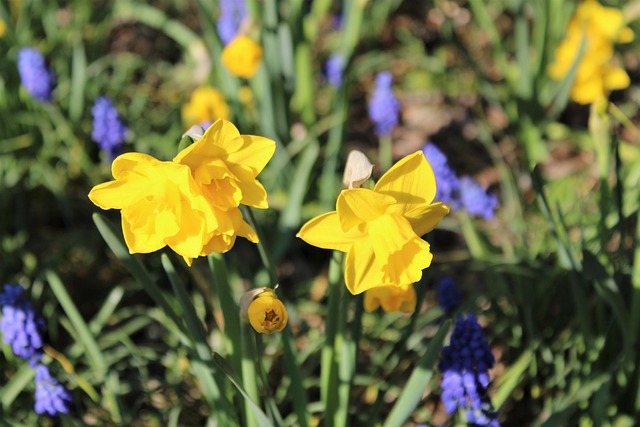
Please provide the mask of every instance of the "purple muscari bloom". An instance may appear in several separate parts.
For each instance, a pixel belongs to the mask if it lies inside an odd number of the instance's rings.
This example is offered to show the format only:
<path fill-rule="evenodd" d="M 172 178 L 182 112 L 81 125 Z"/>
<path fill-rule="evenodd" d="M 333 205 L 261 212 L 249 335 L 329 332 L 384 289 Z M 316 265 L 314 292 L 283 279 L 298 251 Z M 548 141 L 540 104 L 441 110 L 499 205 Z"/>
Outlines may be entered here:
<path fill-rule="evenodd" d="M 460 195 L 462 204 L 470 214 L 479 215 L 487 219 L 493 218 L 496 209 L 498 205 L 498 200 L 496 196 L 490 194 L 474 179 L 465 175 L 464 177 L 460 178 Z"/>
<path fill-rule="evenodd" d="M 325 70 L 327 79 L 330 85 L 337 88 L 341 86 L 343 74 L 344 60 L 342 55 L 338 53 L 334 53 L 329 56 L 325 65 Z"/>
<path fill-rule="evenodd" d="M 438 282 L 438 287 L 437 291 L 438 301 L 439 305 L 443 308 L 446 313 L 452 312 L 455 307 L 460 304 L 460 294 L 456 288 L 455 283 L 453 279 L 449 277 L 445 277 Z"/>
<path fill-rule="evenodd" d="M 489 382 L 489 369 L 493 366 L 495 361 L 485 338 L 481 327 L 473 315 L 469 314 L 465 320 L 464 316 L 459 316 L 450 340 L 450 345 L 443 348 L 439 368 L 442 373 L 441 385 L 442 389 L 441 398 L 448 414 L 452 414 L 459 408 L 464 408 L 469 425 L 499 427 L 497 415 L 494 411 L 487 393 Z"/>
<path fill-rule="evenodd" d="M 375 83 L 375 87 L 372 95 L 369 101 L 368 107 L 369 116 L 374 124 L 376 134 L 380 136 L 385 135 L 390 135 L 398 122 L 398 116 L 400 108 L 400 104 L 394 94 L 391 87 L 392 79 L 391 73 L 387 72 L 381 72 L 376 76 Z"/>
<path fill-rule="evenodd" d="M 92 138 L 107 155 L 110 161 L 116 156 L 121 148 L 128 131 L 127 127 L 123 123 L 111 100 L 106 97 L 98 97 L 95 102 L 92 108 L 93 122 Z"/>
<path fill-rule="evenodd" d="M 42 346 L 43 342 L 40 332 L 44 326 L 44 322 L 36 313 L 30 302 L 22 297 L 24 290 L 20 285 L 13 286 L 8 284 L 4 286 L 4 292 L 0 294 L 0 305 L 2 308 L 2 316 L 0 320 L 0 329 L 4 341 L 11 346 L 14 354 L 28 361 L 32 366 L 42 358 Z"/>
<path fill-rule="evenodd" d="M 436 181 L 436 200 L 440 201 L 448 205 L 454 211 L 460 208 L 459 191 L 460 193 L 460 182 L 452 168 L 449 165 L 446 156 L 439 150 L 435 144 L 431 143 L 427 143 L 423 148 L 423 153 L 433 169 Z"/>
<path fill-rule="evenodd" d="M 35 48 L 29 47 L 24 47 L 19 52 L 17 56 L 17 62 L 18 70 L 22 84 L 32 97 L 43 102 L 50 101 L 53 86 L 55 79 L 54 74 L 47 69 L 43 55 Z"/>
<path fill-rule="evenodd" d="M 50 373 L 47 366 L 40 364 L 35 367 L 35 379 L 36 383 L 35 400 L 35 411 L 39 414 L 47 413 L 52 416 L 58 413 L 68 413 L 71 396 L 68 390 L 57 381 Z"/>
<path fill-rule="evenodd" d="M 220 14 L 217 21 L 217 27 L 220 38 L 224 45 L 227 45 L 232 39 L 236 37 L 238 31 L 242 23 L 248 16 L 244 0 L 221 0 L 219 4 L 220 10 Z"/>

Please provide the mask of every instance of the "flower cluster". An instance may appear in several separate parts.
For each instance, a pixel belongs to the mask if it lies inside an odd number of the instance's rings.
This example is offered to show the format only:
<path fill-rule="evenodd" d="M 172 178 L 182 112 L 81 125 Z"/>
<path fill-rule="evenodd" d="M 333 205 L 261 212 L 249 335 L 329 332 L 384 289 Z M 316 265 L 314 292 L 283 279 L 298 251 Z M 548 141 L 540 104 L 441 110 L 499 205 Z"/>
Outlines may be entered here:
<path fill-rule="evenodd" d="M 233 124 L 220 118 L 206 130 L 202 138 L 183 150 L 171 161 L 161 161 L 142 153 L 126 153 L 116 158 L 111 166 L 115 180 L 95 186 L 89 194 L 89 199 L 101 209 L 120 209 L 125 241 L 131 253 L 149 253 L 168 246 L 183 257 L 189 266 L 194 258 L 214 252 L 223 253 L 232 248 L 238 235 L 256 243 L 258 238 L 254 230 L 244 221 L 239 204 L 263 209 L 268 207 L 266 191 L 256 179 L 275 151 L 275 142 L 261 136 L 241 135 Z"/>
<path fill-rule="evenodd" d="M 442 390 L 442 400 L 448 414 L 452 414 L 459 408 L 465 410 L 469 425 L 499 427 L 498 419 L 487 394 L 490 379 L 488 371 L 493 367 L 495 360 L 489 348 L 481 327 L 473 315 L 469 314 L 466 318 L 459 316 L 450 340 L 450 345 L 443 348 L 439 368 L 442 374 L 441 384 Z"/>
<path fill-rule="evenodd" d="M 189 102 L 184 105 L 182 109 L 182 116 L 185 128 L 189 128 L 194 125 L 198 125 L 206 127 L 219 118 L 228 120 L 230 116 L 230 109 L 223 94 L 215 88 L 209 86 L 205 86 L 197 89 L 192 93 Z"/>
<path fill-rule="evenodd" d="M 402 159 L 380 178 L 373 190 L 362 188 L 347 189 L 342 191 L 336 202 L 336 210 L 319 216 L 308 221 L 297 235 L 308 243 L 318 247 L 346 252 L 345 284 L 352 294 L 358 294 L 373 288 L 385 286 L 405 287 L 420 280 L 423 270 L 429 266 L 433 257 L 428 243 L 420 237 L 432 230 L 449 211 L 448 207 L 442 203 L 432 203 L 436 190 L 434 174 L 422 152 L 419 151 Z"/>
<path fill-rule="evenodd" d="M 445 277 L 438 282 L 437 287 L 437 295 L 439 304 L 447 314 L 451 313 L 460 303 L 460 295 L 455 285 L 454 280 L 450 277 Z"/>
<path fill-rule="evenodd" d="M 41 361 L 43 353 L 42 346 L 43 342 L 40 332 L 44 325 L 43 319 L 38 316 L 30 302 L 23 297 L 24 289 L 18 285 L 4 285 L 4 292 L 0 293 L 0 307 L 2 307 L 2 317 L 0 321 L 0 332 L 2 332 L 3 340 L 12 347 L 14 354 L 28 361 L 29 365 L 35 370 L 36 389 L 35 394 L 35 411 L 40 414 L 47 413 L 52 416 L 58 413 L 68 413 L 71 397 L 69 391 L 60 384 L 51 375 L 48 368 Z"/>
<path fill-rule="evenodd" d="M 247 9 L 244 0 L 222 0 L 219 2 L 220 14 L 217 21 L 218 33 L 223 44 L 226 45 L 237 35 L 242 23 L 248 16 Z"/>
<path fill-rule="evenodd" d="M 608 94 L 611 90 L 624 89 L 630 85 L 630 78 L 624 69 L 616 65 L 614 59 L 614 43 L 626 43 L 633 40 L 634 35 L 631 29 L 625 26 L 624 18 L 621 11 L 617 9 L 603 6 L 595 0 L 587 0 L 579 4 L 567 27 L 567 35 L 558 47 L 555 53 L 555 60 L 549 68 L 549 73 L 552 78 L 559 80 L 565 77 L 577 61 L 577 68 L 571 91 L 571 99 L 582 104 L 589 104 Z"/>
<path fill-rule="evenodd" d="M 449 166 L 445 155 L 432 143 L 428 143 L 423 147 L 423 151 L 427 159 L 432 164 L 438 188 L 435 198 L 440 201 L 446 203 L 455 211 L 463 207 L 471 214 L 481 216 L 486 219 L 491 219 L 495 215 L 495 211 L 498 205 L 498 200 L 494 195 L 490 194 L 473 178 L 466 176 L 458 178 L 453 170 Z"/>
<path fill-rule="evenodd" d="M 45 102 L 50 100 L 55 79 L 54 74 L 47 69 L 43 55 L 35 48 L 28 47 L 24 47 L 18 52 L 17 60 L 18 70 L 22 84 L 32 97 L 40 101 Z"/>
<path fill-rule="evenodd" d="M 376 134 L 380 136 L 385 135 L 390 135 L 393 130 L 398 123 L 398 117 L 400 109 L 400 104 L 393 92 L 391 87 L 393 78 L 390 72 L 380 72 L 376 77 L 374 90 L 368 104 L 368 110 L 369 116 L 374 124 Z"/>
<path fill-rule="evenodd" d="M 111 99 L 104 97 L 98 97 L 95 102 L 92 108 L 93 121 L 92 138 L 100 147 L 102 151 L 106 153 L 109 163 L 113 160 L 120 150 L 129 129 L 123 123 Z"/>

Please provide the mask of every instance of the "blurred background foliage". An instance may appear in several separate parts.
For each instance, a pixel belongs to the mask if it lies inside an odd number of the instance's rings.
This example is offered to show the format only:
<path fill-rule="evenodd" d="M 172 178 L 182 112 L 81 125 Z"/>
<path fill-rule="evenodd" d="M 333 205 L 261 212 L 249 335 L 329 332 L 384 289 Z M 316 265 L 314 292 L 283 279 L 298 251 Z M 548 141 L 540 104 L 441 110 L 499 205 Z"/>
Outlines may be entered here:
<path fill-rule="evenodd" d="M 376 72 L 391 71 L 402 117 L 392 139 L 395 161 L 431 141 L 441 149 L 458 175 L 472 175 L 501 200 L 495 219 L 482 220 L 461 212 L 451 213 L 428 238 L 436 258 L 419 285 L 418 309 L 414 315 L 363 313 L 361 329 L 352 332 L 359 341 L 347 425 L 382 425 L 434 335 L 443 313 L 436 303 L 435 284 L 440 277 L 453 276 L 465 298 L 457 312 L 477 312 L 497 360 L 490 393 L 503 425 L 632 426 L 640 415 L 639 329 L 640 315 L 640 254 L 637 244 L 640 181 L 639 39 L 616 48 L 633 84 L 628 89 L 614 92 L 604 115 L 569 100 L 570 78 L 554 82 L 546 72 L 577 3 L 557 0 L 378 1 L 281 0 L 247 1 L 254 29 L 264 49 L 263 65 L 249 81 L 229 75 L 219 60 L 223 45 L 216 31 L 217 2 L 204 0 L 110 1 L 2 0 L 0 16 L 6 27 L 0 41 L 0 277 L 4 283 L 22 283 L 47 322 L 47 361 L 74 393 L 71 414 L 54 419 L 34 415 L 29 371 L 5 346 L 0 357 L 0 419 L 9 425 L 205 425 L 212 411 L 191 368 L 191 350 L 182 343 L 179 329 L 155 303 L 132 269 L 144 268 L 157 283 L 159 294 L 180 313 L 181 303 L 161 269 L 166 266 L 158 253 L 136 257 L 138 268 L 107 246 L 91 218 L 96 209 L 86 197 L 92 186 L 111 178 L 107 159 L 91 138 L 91 106 L 98 95 L 110 96 L 129 129 L 124 151 L 138 151 L 167 161 L 175 155 L 185 127 L 180 112 L 196 88 L 209 84 L 223 93 L 240 132 L 263 135 L 278 141 L 277 153 L 260 177 L 269 193 L 270 210 L 254 213 L 286 303 L 311 420 L 303 420 L 297 412 L 280 336 L 264 337 L 261 348 L 267 389 L 285 425 L 328 424 L 319 395 L 319 366 L 326 314 L 328 252 L 312 248 L 294 238 L 305 219 L 334 208 L 348 151 L 359 148 L 374 161 L 374 177 L 379 178 L 378 143 L 366 110 Z M 224 319 L 206 260 L 198 260 L 190 270 L 170 255 L 214 351 L 225 355 Z M 23 46 L 38 47 L 57 78 L 51 103 L 36 102 L 21 86 L 15 59 Z M 270 276 L 254 246 L 240 241 L 224 258 L 236 302 L 244 290 L 269 284 Z M 417 392 L 422 396 L 405 425 L 447 423 L 436 375 Z M 323 65 L 333 52 L 346 58 L 342 86 L 329 85 Z M 636 2 L 608 1 L 606 5 L 624 10 L 633 31 L 640 35 Z M 361 297 L 347 301 L 353 317 Z M 106 219 L 118 224 L 117 212 L 104 212 Z"/>

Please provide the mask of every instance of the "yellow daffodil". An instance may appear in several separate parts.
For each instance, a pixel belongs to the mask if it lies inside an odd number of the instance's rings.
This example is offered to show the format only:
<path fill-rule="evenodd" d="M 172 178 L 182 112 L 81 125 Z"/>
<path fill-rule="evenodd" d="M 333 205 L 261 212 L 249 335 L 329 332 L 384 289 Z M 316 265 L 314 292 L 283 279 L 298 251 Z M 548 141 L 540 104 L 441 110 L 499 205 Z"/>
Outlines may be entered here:
<path fill-rule="evenodd" d="M 237 208 L 239 204 L 264 209 L 268 207 L 266 190 L 256 178 L 275 152 L 275 141 L 263 137 L 250 135 L 241 135 L 236 127 L 230 122 L 220 119 L 207 129 L 202 138 L 185 149 L 175 157 L 174 161 L 189 167 L 195 180 L 200 186 L 206 198 L 218 213 L 218 218 L 223 218 L 217 231 L 205 247 L 205 253 L 216 252 L 225 252 L 233 246 L 237 234 L 253 242 L 259 241 L 255 232 L 242 218 L 242 214 Z"/>
<path fill-rule="evenodd" d="M 258 71 L 262 56 L 262 49 L 260 45 L 247 35 L 238 35 L 224 48 L 221 59 L 224 66 L 234 75 L 246 78 L 252 77 Z"/>
<path fill-rule="evenodd" d="M 286 327 L 288 320 L 288 313 L 283 303 L 278 298 L 273 290 L 268 288 L 261 288 L 258 293 L 254 291 L 246 294 L 251 294 L 252 299 L 247 308 L 246 314 L 251 325 L 258 333 L 269 334 L 275 331 L 280 332 Z"/>
<path fill-rule="evenodd" d="M 413 284 L 401 286 L 387 286 L 377 287 L 367 290 L 364 297 L 364 307 L 367 312 L 372 312 L 381 307 L 385 312 L 390 313 L 400 311 L 404 313 L 411 313 L 415 310 L 416 304 L 416 294 Z"/>
<path fill-rule="evenodd" d="M 171 162 L 164 162 L 147 155 L 138 153 L 126 153 L 116 158 L 112 164 L 112 172 L 115 180 L 95 186 L 89 194 L 89 199 L 101 209 L 121 209 L 122 225 L 125 241 L 131 253 L 147 253 L 159 250 L 167 245 L 183 257 L 192 258 L 199 256 L 218 224 L 217 218 L 202 190 L 193 179 L 187 166 Z"/>
<path fill-rule="evenodd" d="M 444 203 L 432 203 L 436 189 L 434 174 L 423 153 L 419 151 L 404 158 L 383 175 L 372 190 L 360 188 L 343 190 L 337 199 L 336 210 L 319 216 L 308 221 L 297 235 L 308 243 L 321 248 L 338 250 L 347 253 L 345 273 L 345 283 L 351 294 L 357 294 L 381 286 L 405 286 L 421 279 L 423 269 L 429 266 L 432 259 L 429 244 L 420 237 L 433 229 L 450 210 Z"/>
<path fill-rule="evenodd" d="M 620 10 L 603 6 L 594 0 L 586 0 L 578 6 L 568 25 L 566 37 L 556 50 L 555 61 L 550 65 L 549 73 L 552 78 L 559 80 L 565 77 L 570 70 L 582 50 L 570 95 L 575 102 L 589 104 L 608 94 L 612 90 L 623 89 L 629 86 L 631 80 L 625 70 L 614 63 L 614 43 L 623 43 L 630 42 L 634 36 L 632 30 L 625 26 L 624 18 Z"/>
<path fill-rule="evenodd" d="M 230 109 L 223 94 L 215 88 L 208 86 L 197 88 L 194 92 L 193 92 L 188 103 L 185 104 L 182 109 L 182 117 L 186 128 L 196 125 L 209 124 L 220 118 L 227 120 L 230 115 Z"/>
<path fill-rule="evenodd" d="M 239 206 L 243 204 L 258 208 L 268 208 L 265 189 L 256 179 L 275 151 L 275 142 L 263 137 L 240 134 L 233 124 L 219 118 L 204 134 L 199 140 L 179 153 L 171 162 L 163 162 L 147 155 L 136 153 L 123 154 L 114 160 L 112 170 L 115 180 L 94 187 L 88 197 L 101 209 L 121 209 L 125 240 L 131 253 L 146 253 L 155 251 L 167 245 L 183 257 L 189 265 L 193 258 L 214 252 L 221 253 L 228 251 L 234 244 L 237 236 L 244 237 L 253 242 L 259 241 L 256 233 L 243 219 Z"/>

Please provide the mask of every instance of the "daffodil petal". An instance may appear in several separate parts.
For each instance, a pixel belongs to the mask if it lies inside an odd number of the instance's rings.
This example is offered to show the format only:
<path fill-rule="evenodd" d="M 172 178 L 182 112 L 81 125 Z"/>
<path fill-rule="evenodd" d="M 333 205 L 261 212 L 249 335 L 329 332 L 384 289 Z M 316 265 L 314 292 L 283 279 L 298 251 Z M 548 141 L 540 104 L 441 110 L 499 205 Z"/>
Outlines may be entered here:
<path fill-rule="evenodd" d="M 386 195 L 377 193 L 368 189 L 358 188 L 354 189 L 343 190 L 338 197 L 336 205 L 341 227 L 346 232 L 357 226 L 374 220 L 385 213 L 390 206 L 396 201 L 393 197 Z"/>
<path fill-rule="evenodd" d="M 613 90 L 624 89 L 630 86 L 630 78 L 624 69 L 617 67 L 606 67 L 604 71 L 604 86 L 609 90 Z"/>
<path fill-rule="evenodd" d="M 436 194 L 436 183 L 433 171 L 421 150 L 411 155 L 407 156 L 398 162 L 382 176 L 375 186 L 374 191 L 392 196 L 400 203 L 405 205 L 405 211 L 411 210 L 417 205 L 431 203 Z"/>
<path fill-rule="evenodd" d="M 302 227 L 297 236 L 309 244 L 321 248 L 338 250 L 344 252 L 348 252 L 356 239 L 363 237 L 363 233 L 354 228 L 348 232 L 343 231 L 339 221 L 337 212 L 333 211 L 321 215 L 310 220 Z"/>
<path fill-rule="evenodd" d="M 242 145 L 240 149 L 234 152 L 230 152 L 227 158 L 229 162 L 249 168 L 253 171 L 253 177 L 257 176 L 264 168 L 275 152 L 276 145 L 275 141 L 264 137 L 251 135 L 240 135 Z"/>
<path fill-rule="evenodd" d="M 408 219 L 413 229 L 417 236 L 422 236 L 432 231 L 442 218 L 450 212 L 450 208 L 441 202 L 438 202 L 433 204 L 419 206 L 410 211 L 405 212 L 404 216 Z"/>
<path fill-rule="evenodd" d="M 154 252 L 166 246 L 163 238 L 150 230 L 147 232 L 143 232 L 142 230 L 138 229 L 134 232 L 128 219 L 126 214 L 123 209 L 121 220 L 124 238 L 130 253 L 149 253 Z"/>
<path fill-rule="evenodd" d="M 345 285 L 350 292 L 355 295 L 359 294 L 377 286 L 383 285 L 383 277 L 381 267 L 377 261 L 372 247 L 368 239 L 360 239 L 355 242 L 347 255 L 345 269 Z"/>
<path fill-rule="evenodd" d="M 256 180 L 251 181 L 237 181 L 241 191 L 242 197 L 240 201 L 244 205 L 262 209 L 268 208 L 267 193 L 261 183 Z"/>

